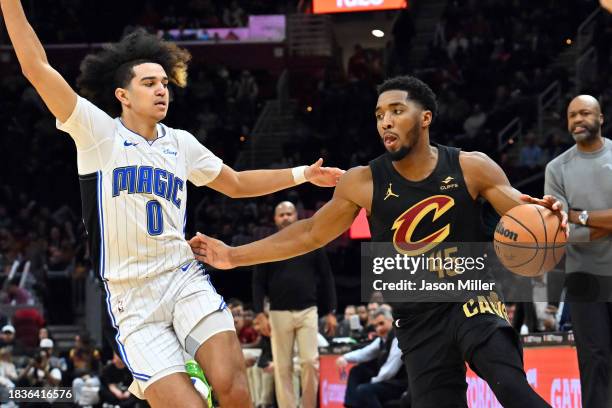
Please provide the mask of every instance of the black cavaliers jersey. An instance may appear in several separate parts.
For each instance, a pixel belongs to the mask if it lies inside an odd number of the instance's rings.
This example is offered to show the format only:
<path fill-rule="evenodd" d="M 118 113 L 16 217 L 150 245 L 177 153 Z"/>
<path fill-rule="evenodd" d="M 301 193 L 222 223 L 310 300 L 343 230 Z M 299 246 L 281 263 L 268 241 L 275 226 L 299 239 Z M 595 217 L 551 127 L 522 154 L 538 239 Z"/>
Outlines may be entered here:
<path fill-rule="evenodd" d="M 444 242 L 484 242 L 485 238 L 480 215 L 480 205 L 468 192 L 459 161 L 460 149 L 434 144 L 438 150 L 438 158 L 436 166 L 432 173 L 423 180 L 415 182 L 407 180 L 395 169 L 389 156 L 385 154 L 369 162 L 373 179 L 373 199 L 369 223 L 373 242 L 393 243 L 397 252 L 417 256 L 429 253 L 438 245 Z M 420 311 L 443 306 L 438 303 L 406 302 L 393 305 L 395 318 L 406 317 Z"/>

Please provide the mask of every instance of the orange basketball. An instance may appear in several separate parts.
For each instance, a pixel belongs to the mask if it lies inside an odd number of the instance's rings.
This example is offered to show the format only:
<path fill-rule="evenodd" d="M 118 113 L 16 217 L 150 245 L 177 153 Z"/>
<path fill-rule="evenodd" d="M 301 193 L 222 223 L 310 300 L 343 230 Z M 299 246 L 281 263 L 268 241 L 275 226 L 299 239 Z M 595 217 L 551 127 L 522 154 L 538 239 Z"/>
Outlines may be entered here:
<path fill-rule="evenodd" d="M 566 237 L 560 225 L 560 218 L 547 208 L 533 204 L 524 204 L 513 208 L 501 218 L 495 230 L 494 237 L 494 245 L 495 251 L 502 264 L 513 273 L 523 276 L 533 277 L 542 275 L 555 267 L 561 259 L 565 251 Z"/>

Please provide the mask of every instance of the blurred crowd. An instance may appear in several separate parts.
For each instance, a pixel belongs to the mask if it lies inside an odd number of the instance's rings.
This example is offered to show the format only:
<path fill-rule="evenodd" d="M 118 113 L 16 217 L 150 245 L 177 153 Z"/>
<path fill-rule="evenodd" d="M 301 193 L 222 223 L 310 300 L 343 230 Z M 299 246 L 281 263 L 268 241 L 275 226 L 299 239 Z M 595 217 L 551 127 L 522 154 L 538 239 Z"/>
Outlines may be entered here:
<path fill-rule="evenodd" d="M 271 345 L 271 340 L 260 325 L 252 308 L 238 299 L 233 298 L 228 303 L 233 315 L 236 331 L 242 347 L 247 369 L 250 390 L 253 401 L 257 408 L 275 407 L 275 393 L 274 362 Z M 391 313 L 392 309 L 389 304 L 373 301 L 366 304 L 352 305 L 346 306 L 337 326 L 330 328 L 326 323 L 325 317 L 319 318 L 318 347 L 326 347 L 333 343 L 337 345 L 343 344 L 358 348 L 370 343 L 384 333 L 377 330 L 376 317 L 382 312 Z M 302 361 L 298 358 L 297 343 L 294 348 L 293 369 L 293 385 L 296 395 L 300 396 Z M 386 330 L 383 335 L 388 335 Z M 273 331 L 270 336 L 275 336 Z"/>
<path fill-rule="evenodd" d="M 74 347 L 60 350 L 56 348 L 52 333 L 45 327 L 40 327 L 36 336 L 36 346 L 25 350 L 15 337 L 16 328 L 8 323 L 1 328 L 0 339 L 0 401 L 3 407 L 16 407 L 17 405 L 9 399 L 9 391 L 17 387 L 37 387 L 52 390 L 60 387 L 71 392 L 65 396 L 74 406 L 83 407 L 97 406 L 102 408 L 120 407 L 147 407 L 146 403 L 137 399 L 127 390 L 132 380 L 130 372 L 116 354 L 107 363 L 102 360 L 101 353 L 93 344 L 91 339 L 87 333 L 81 333 L 74 338 Z M 49 407 L 52 400 L 47 403 L 25 403 L 19 406 L 36 407 Z"/>
<path fill-rule="evenodd" d="M 61 0 L 52 4 L 41 2 L 24 2 L 28 17 L 36 28 L 37 33 L 45 44 L 100 42 L 116 40 L 125 30 L 136 25 L 156 31 L 162 29 L 206 28 L 227 27 L 241 27 L 248 24 L 248 14 L 283 14 L 289 10 L 295 10 L 298 1 L 277 0 L 273 1 L 239 0 L 226 1 L 216 0 L 190 0 L 179 4 L 158 0 L 127 2 L 112 0 L 101 2 L 85 2 L 77 0 Z"/>

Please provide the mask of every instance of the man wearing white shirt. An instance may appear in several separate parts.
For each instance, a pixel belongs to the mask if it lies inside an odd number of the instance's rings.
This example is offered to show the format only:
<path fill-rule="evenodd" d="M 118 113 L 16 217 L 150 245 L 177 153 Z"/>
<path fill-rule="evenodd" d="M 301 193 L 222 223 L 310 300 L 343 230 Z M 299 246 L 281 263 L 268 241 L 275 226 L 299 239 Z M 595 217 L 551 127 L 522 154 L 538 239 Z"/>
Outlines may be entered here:
<path fill-rule="evenodd" d="M 365 347 L 345 354 L 337 359 L 336 363 L 338 367 L 343 368 L 349 363 L 358 363 L 350 370 L 345 397 L 345 407 L 362 407 L 375 408 L 382 407 L 382 403 L 389 400 L 399 399 L 408 386 L 406 372 L 401 359 L 401 351 L 398 346 L 398 341 L 393 330 L 393 318 L 390 311 L 380 308 L 374 314 L 374 324 L 378 337 L 371 343 Z"/>

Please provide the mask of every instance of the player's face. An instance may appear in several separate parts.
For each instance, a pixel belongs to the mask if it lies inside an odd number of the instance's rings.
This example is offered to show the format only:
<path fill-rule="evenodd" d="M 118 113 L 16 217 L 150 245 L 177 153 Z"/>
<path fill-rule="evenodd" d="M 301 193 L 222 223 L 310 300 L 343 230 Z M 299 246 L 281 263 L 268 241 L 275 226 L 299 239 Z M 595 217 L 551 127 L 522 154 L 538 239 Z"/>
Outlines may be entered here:
<path fill-rule="evenodd" d="M 595 139 L 599 135 L 603 121 L 603 117 L 600 112 L 599 107 L 590 100 L 579 97 L 573 100 L 568 107 L 567 113 L 568 123 L 568 129 L 574 140 L 578 143 L 588 142 Z"/>
<path fill-rule="evenodd" d="M 135 75 L 132 79 L 127 89 L 127 96 L 129 100 L 129 107 L 136 115 L 159 121 L 163 120 L 167 113 L 169 104 L 168 79 L 165 71 L 161 65 L 154 63 L 144 63 L 132 67 Z"/>
<path fill-rule="evenodd" d="M 375 113 L 378 133 L 384 146 L 393 161 L 397 161 L 404 158 L 418 141 L 422 125 L 422 116 L 424 111 L 419 105 L 408 99 L 408 92 L 397 90 L 390 90 L 379 95 Z"/>

